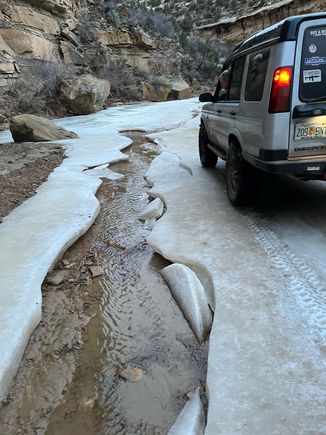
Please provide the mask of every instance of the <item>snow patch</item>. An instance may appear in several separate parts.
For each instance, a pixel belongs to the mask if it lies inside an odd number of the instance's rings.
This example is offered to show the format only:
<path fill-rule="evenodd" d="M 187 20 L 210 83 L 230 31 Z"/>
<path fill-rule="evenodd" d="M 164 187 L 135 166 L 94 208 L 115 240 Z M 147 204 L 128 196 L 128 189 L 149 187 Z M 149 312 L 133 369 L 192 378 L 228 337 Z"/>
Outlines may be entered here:
<path fill-rule="evenodd" d="M 179 187 L 183 185 L 187 181 L 192 177 L 187 171 L 180 171 L 180 158 L 173 154 L 169 152 L 163 151 L 159 156 L 154 159 L 149 168 L 146 174 L 146 179 L 157 189 L 163 192 L 167 190 L 169 191 Z M 175 176 L 176 172 L 180 172 L 178 177 Z"/>
<path fill-rule="evenodd" d="M 118 173 L 111 170 L 107 167 L 107 164 L 103 165 L 101 165 L 93 169 L 88 169 L 85 173 L 90 176 L 98 178 L 104 178 L 112 181 L 117 180 L 124 178 L 124 175 Z"/>
<path fill-rule="evenodd" d="M 65 251 L 70 246 L 91 226 L 99 211 L 99 204 L 94 195 L 101 182 L 86 176 L 70 174 L 70 179 L 64 178 L 65 189 L 63 193 L 62 184 L 62 177 L 53 172 L 48 181 L 38 189 L 37 195 L 31 198 L 11 213 L 0 226 L 0 262 L 1 266 L 0 283 L 0 319 L 1 329 L 0 352 L 0 398 L 4 397 L 9 384 L 17 369 L 26 345 L 31 334 L 41 319 L 41 285 L 48 271 Z M 82 179 L 84 189 L 80 188 Z"/>
<path fill-rule="evenodd" d="M 141 214 L 138 219 L 144 221 L 155 219 L 159 219 L 162 215 L 163 213 L 164 205 L 161 199 L 157 198 L 156 199 L 149 203 L 142 213 Z"/>
<path fill-rule="evenodd" d="M 198 118 L 172 131 L 155 133 L 152 137 L 164 148 L 163 156 L 155 160 L 148 173 L 154 185 L 152 192 L 164 199 L 167 210 L 163 217 L 156 223 L 148 240 L 154 250 L 172 262 L 186 264 L 194 270 L 206 271 L 212 282 L 213 296 L 209 295 L 210 287 L 205 284 L 208 301 L 214 309 L 214 320 L 209 339 L 207 386 L 209 402 L 205 435 L 230 434 L 254 435 L 265 433 L 267 427 L 271 435 L 291 432 L 296 433 L 323 433 L 324 425 L 325 375 L 321 330 L 324 326 L 323 277 L 325 273 L 321 270 L 315 274 L 316 260 L 307 267 L 307 262 L 299 260 L 298 250 L 280 255 L 282 241 L 280 237 L 276 239 L 268 229 L 244 219 L 246 213 L 251 215 L 252 210 L 234 209 L 229 203 L 225 193 L 224 164 L 219 161 L 216 168 L 208 169 L 201 168 L 198 156 Z M 287 226 L 295 227 L 294 219 L 298 211 L 295 207 L 287 220 Z M 180 168 L 179 159 L 192 168 L 192 177 Z M 164 161 L 173 164 L 173 172 L 164 171 Z M 325 224 L 318 222 L 320 236 L 324 239 Z M 307 225 L 300 227 L 305 242 Z M 272 215 L 282 215 L 282 211 L 276 207 Z M 306 210 L 313 222 L 315 215 Z"/>
<path fill-rule="evenodd" d="M 199 388 L 198 388 L 191 399 L 184 407 L 178 418 L 172 428 L 169 430 L 168 435 L 204 435 L 205 420 L 204 411 L 199 392 Z"/>
<path fill-rule="evenodd" d="M 172 294 L 197 338 L 200 343 L 204 342 L 210 331 L 212 323 L 212 315 L 209 306 L 205 290 L 194 272 L 187 267 L 181 264 L 174 264 L 167 267 L 161 271 L 161 275 L 166 282 Z"/>

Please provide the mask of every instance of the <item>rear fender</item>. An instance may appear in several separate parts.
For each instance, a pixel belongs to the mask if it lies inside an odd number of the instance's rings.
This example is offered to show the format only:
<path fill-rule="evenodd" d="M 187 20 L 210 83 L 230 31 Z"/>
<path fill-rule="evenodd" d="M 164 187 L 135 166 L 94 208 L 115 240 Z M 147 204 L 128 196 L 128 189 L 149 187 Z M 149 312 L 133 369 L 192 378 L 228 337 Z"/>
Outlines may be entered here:
<path fill-rule="evenodd" d="M 230 132 L 228 139 L 228 144 L 236 142 L 239 146 L 242 152 L 242 144 L 244 143 L 243 140 L 242 136 L 239 130 L 233 128 Z"/>

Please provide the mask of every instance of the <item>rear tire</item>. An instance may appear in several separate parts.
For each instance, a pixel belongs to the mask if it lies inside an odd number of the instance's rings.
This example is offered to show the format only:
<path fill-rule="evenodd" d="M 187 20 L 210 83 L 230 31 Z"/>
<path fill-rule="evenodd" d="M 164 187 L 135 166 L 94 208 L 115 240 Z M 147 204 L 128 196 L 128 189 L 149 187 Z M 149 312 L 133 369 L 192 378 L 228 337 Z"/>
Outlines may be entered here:
<path fill-rule="evenodd" d="M 258 184 L 257 181 L 257 170 L 243 159 L 240 146 L 237 143 L 231 142 L 229 148 L 226 161 L 225 178 L 227 194 L 230 201 L 234 206 L 243 206 L 248 205 L 254 201 L 256 196 Z"/>
<path fill-rule="evenodd" d="M 208 147 L 209 142 L 207 133 L 205 128 L 203 124 L 200 125 L 199 136 L 199 155 L 202 167 L 214 167 L 216 164 L 218 159 L 217 155 L 212 152 Z"/>

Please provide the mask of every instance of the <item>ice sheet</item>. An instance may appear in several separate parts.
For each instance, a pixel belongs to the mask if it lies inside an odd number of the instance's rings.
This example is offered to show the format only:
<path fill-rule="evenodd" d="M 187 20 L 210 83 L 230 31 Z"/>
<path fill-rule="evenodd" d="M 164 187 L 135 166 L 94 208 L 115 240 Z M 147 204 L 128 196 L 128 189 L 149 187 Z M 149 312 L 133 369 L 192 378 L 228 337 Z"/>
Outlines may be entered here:
<path fill-rule="evenodd" d="M 183 313 L 191 328 L 194 332 L 199 342 L 203 343 L 207 337 L 211 328 L 212 322 L 212 315 L 210 310 L 208 297 L 203 286 L 194 272 L 187 267 L 181 264 L 174 264 L 165 268 L 161 271 L 161 275 L 168 285 L 173 296 Z"/>
<path fill-rule="evenodd" d="M 140 215 L 139 220 L 147 221 L 148 220 L 157 219 L 161 217 L 163 213 L 164 205 L 162 201 L 158 198 L 157 198 L 150 202 Z"/>
<path fill-rule="evenodd" d="M 200 398 L 199 389 L 197 389 L 192 397 L 189 401 L 184 407 L 177 420 L 173 426 L 168 433 L 168 435 L 204 435 L 205 417 L 202 403 Z"/>
<path fill-rule="evenodd" d="M 67 144 L 66 159 L 50 176 L 47 182 L 40 187 L 35 195 L 11 213 L 0 226 L 0 327 L 0 399 L 4 397 L 18 366 L 26 345 L 32 332 L 41 319 L 41 284 L 48 271 L 66 249 L 86 231 L 93 222 L 99 210 L 99 204 L 95 196 L 96 191 L 101 183 L 100 176 L 115 179 L 120 176 L 105 167 L 110 163 L 128 158 L 120 150 L 129 145 L 131 140 L 119 134 L 120 129 L 164 129 L 183 124 L 192 117 L 192 112 L 199 104 L 194 100 L 157 104 L 147 104 L 125 106 L 109 109 L 93 115 L 68 118 L 56 121 L 58 125 L 62 125 L 78 134 L 79 139 L 61 142 Z M 9 132 L 0 132 L 0 142 L 9 142 L 11 138 Z"/>
<path fill-rule="evenodd" d="M 158 157 L 159 163 L 155 161 L 148 172 L 150 180 L 154 182 L 153 191 L 164 200 L 167 210 L 163 217 L 156 223 L 149 239 L 150 244 L 168 260 L 207 270 L 211 277 L 215 288 L 212 303 L 215 308 L 213 327 L 210 336 L 207 384 L 209 401 L 206 435 L 260 435 L 266 433 L 270 435 L 312 433 L 323 433 L 325 429 L 324 411 L 325 403 L 325 362 L 322 349 L 325 338 L 324 316 L 325 304 L 322 292 L 326 286 L 315 287 L 315 275 L 325 277 L 325 270 L 319 269 L 313 274 L 314 265 L 306 264 L 304 256 L 297 250 L 291 251 L 282 237 L 288 233 L 289 221 L 286 232 L 276 234 L 271 226 L 255 214 L 249 209 L 234 209 L 226 199 L 223 170 L 224 165 L 220 163 L 216 169 L 201 169 L 197 155 L 197 130 L 192 126 L 196 123 L 195 119 L 178 129 L 152 135 L 165 148 L 164 157 Z M 191 175 L 184 176 L 185 171 L 177 162 L 177 156 L 181 157 L 191 169 Z M 173 163 L 174 173 L 164 173 L 162 161 Z M 310 300 L 315 289 L 319 299 Z M 325 232 L 319 231 L 325 243 Z M 309 279 L 313 278 L 314 290 Z M 305 230 L 304 224 L 300 229 Z"/>

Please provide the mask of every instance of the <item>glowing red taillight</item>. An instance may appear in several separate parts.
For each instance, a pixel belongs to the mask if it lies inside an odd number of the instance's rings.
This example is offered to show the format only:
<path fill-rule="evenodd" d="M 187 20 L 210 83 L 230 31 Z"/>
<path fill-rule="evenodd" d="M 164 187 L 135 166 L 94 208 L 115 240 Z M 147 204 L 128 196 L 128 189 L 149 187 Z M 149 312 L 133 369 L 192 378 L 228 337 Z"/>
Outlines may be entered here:
<path fill-rule="evenodd" d="M 290 96 L 292 76 L 292 67 L 284 67 L 276 69 L 274 73 L 269 107 L 269 112 L 271 113 L 288 112 L 290 109 Z"/>

